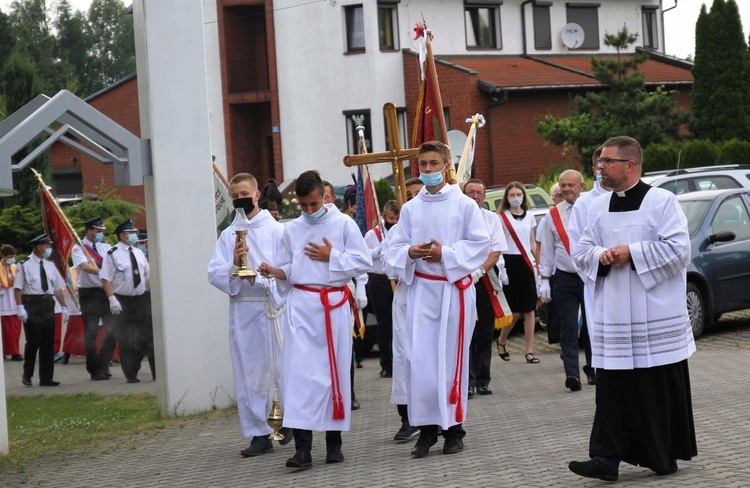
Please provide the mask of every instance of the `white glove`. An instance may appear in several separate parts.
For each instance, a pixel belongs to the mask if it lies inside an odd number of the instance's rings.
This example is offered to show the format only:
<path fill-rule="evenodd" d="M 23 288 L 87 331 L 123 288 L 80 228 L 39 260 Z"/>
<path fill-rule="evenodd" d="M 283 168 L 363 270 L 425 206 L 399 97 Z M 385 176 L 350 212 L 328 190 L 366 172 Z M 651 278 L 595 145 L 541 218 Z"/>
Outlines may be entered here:
<path fill-rule="evenodd" d="M 112 296 L 108 298 L 109 302 L 110 310 L 113 315 L 117 315 L 121 313 L 122 309 L 121 305 L 115 296 Z"/>
<path fill-rule="evenodd" d="M 357 309 L 361 310 L 365 308 L 368 303 L 365 286 L 358 283 L 355 288 L 355 304 Z"/>
<path fill-rule="evenodd" d="M 69 317 L 69 312 L 67 307 L 63 306 L 62 308 L 61 306 L 61 311 L 63 323 L 65 323 L 68 321 Z"/>
<path fill-rule="evenodd" d="M 19 304 L 17 307 L 17 316 L 21 322 L 25 323 L 28 319 L 28 314 L 25 309 L 24 305 Z"/>
<path fill-rule="evenodd" d="M 480 267 L 472 273 L 471 278 L 472 276 L 473 283 L 478 283 L 484 275 L 483 269 Z"/>
<path fill-rule="evenodd" d="M 499 268 L 500 270 L 500 280 L 503 286 L 504 285 L 509 285 L 509 279 L 505 268 L 504 266 Z"/>
<path fill-rule="evenodd" d="M 549 281 L 548 279 L 541 279 L 539 286 L 539 297 L 545 302 L 551 302 L 551 291 Z"/>

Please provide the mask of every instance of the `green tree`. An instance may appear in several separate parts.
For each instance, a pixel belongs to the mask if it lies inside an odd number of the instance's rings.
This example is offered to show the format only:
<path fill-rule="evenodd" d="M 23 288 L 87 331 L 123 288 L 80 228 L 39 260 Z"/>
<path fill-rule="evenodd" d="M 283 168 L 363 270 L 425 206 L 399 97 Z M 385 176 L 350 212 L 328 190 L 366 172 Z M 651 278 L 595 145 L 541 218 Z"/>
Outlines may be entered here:
<path fill-rule="evenodd" d="M 10 115 L 40 94 L 40 90 L 36 75 L 35 65 L 23 54 L 16 49 L 10 56 L 2 71 L 2 78 L 0 82 L 7 111 Z M 17 195 L 12 197 L 0 198 L 0 208 L 15 205 L 38 207 L 40 203 L 37 191 L 38 185 L 37 181 L 29 167 L 33 167 L 42 174 L 47 185 L 53 183 L 49 166 L 49 155 L 45 152 L 28 166 L 13 175 L 14 185 Z M 20 161 L 39 143 L 34 143 L 14 156 L 14 161 Z"/>
<path fill-rule="evenodd" d="M 651 90 L 646 90 L 643 76 L 638 67 L 648 59 L 648 55 L 643 53 L 624 56 L 620 54 L 636 41 L 638 34 L 632 34 L 624 27 L 618 33 L 605 35 L 604 44 L 617 49 L 617 56 L 613 59 L 592 60 L 593 74 L 602 85 L 602 89 L 589 91 L 572 99 L 571 116 L 559 118 L 549 114 L 536 123 L 536 129 L 546 142 L 565 147 L 565 153 L 577 148 L 577 157 L 586 171 L 590 171 L 591 156 L 596 148 L 608 138 L 614 135 L 628 135 L 637 139 L 644 148 L 653 143 L 660 143 L 680 139 L 679 127 L 687 121 L 687 114 L 674 106 L 678 92 L 666 90 L 662 85 Z"/>
<path fill-rule="evenodd" d="M 0 10 L 0 66 L 3 66 L 12 52 L 14 44 L 14 38 L 12 33 L 9 19 L 7 15 Z"/>
<path fill-rule="evenodd" d="M 391 186 L 386 179 L 379 179 L 381 180 L 376 180 L 374 184 L 378 202 L 382 210 L 383 205 L 390 200 L 396 200 L 396 196 L 394 191 Z"/>
<path fill-rule="evenodd" d="M 652 144 L 643 150 L 643 172 L 676 169 L 680 167 L 681 157 L 680 147 L 672 143 L 664 144 Z"/>
<path fill-rule="evenodd" d="M 733 139 L 725 142 L 719 147 L 719 155 L 718 162 L 721 164 L 745 164 L 750 163 L 750 142 L 736 139 Z"/>
<path fill-rule="evenodd" d="M 29 249 L 28 242 L 36 236 L 44 232 L 41 215 L 41 210 L 40 205 L 32 208 L 14 205 L 0 210 L 0 234 L 2 237 L 2 243 L 12 245 L 20 253 L 28 253 Z"/>
<path fill-rule="evenodd" d="M 692 72 L 695 80 L 691 92 L 691 107 L 694 119 L 691 128 L 696 137 L 718 141 L 736 138 L 746 140 L 750 139 L 750 54 L 744 35 L 737 5 L 735 0 L 714 0 L 710 11 L 703 5 L 696 26 L 696 41 L 695 62 Z"/>
<path fill-rule="evenodd" d="M 91 87 L 86 89 L 86 93 L 92 93 L 126 77 L 135 71 L 135 48 L 132 15 L 126 13 L 125 6 L 121 0 L 93 0 L 88 11 L 88 21 L 87 34 L 91 40 L 89 74 L 94 82 Z"/>
<path fill-rule="evenodd" d="M 73 11 L 68 0 L 60 0 L 55 9 L 56 15 L 53 24 L 57 33 L 55 48 L 55 56 L 69 66 L 71 71 L 71 76 L 67 83 L 67 87 L 71 92 L 88 94 L 92 92 L 90 84 L 91 80 L 87 71 L 90 61 L 88 50 L 90 43 L 87 33 L 87 22 L 85 14 L 79 11 Z"/>
<path fill-rule="evenodd" d="M 702 140 L 696 139 L 688 143 L 683 147 L 680 168 L 687 168 L 716 165 L 719 161 L 719 149 L 716 144 L 709 140 Z"/>

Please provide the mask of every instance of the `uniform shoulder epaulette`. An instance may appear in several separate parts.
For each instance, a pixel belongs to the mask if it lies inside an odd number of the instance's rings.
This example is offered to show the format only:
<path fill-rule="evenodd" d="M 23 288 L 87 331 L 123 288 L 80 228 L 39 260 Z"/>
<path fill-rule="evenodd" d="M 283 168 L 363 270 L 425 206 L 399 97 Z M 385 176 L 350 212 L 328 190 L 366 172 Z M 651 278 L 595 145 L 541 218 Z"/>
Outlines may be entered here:
<path fill-rule="evenodd" d="M 110 255 L 116 251 L 117 249 L 117 247 L 116 246 L 112 246 L 107 252 L 108 255 Z"/>
<path fill-rule="evenodd" d="M 30 258 L 30 256 L 27 256 L 27 257 L 21 260 L 18 264 L 22 264 L 29 260 Z"/>

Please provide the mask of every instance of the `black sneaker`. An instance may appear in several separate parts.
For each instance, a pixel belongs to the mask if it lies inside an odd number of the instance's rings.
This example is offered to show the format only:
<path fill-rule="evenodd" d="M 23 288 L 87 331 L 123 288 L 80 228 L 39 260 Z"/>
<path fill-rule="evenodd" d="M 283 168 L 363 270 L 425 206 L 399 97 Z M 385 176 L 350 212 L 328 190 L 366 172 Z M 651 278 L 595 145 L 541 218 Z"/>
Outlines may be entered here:
<path fill-rule="evenodd" d="M 419 428 L 411 426 L 408 421 L 402 421 L 402 426 L 395 435 L 394 440 L 398 442 L 406 442 L 411 440 L 417 436 L 420 432 Z"/>
<path fill-rule="evenodd" d="M 490 395 L 493 393 L 489 386 L 485 384 L 481 384 L 476 387 L 477 394 L 482 395 Z"/>
<path fill-rule="evenodd" d="M 282 427 L 279 431 L 280 434 L 283 435 L 283 439 L 278 441 L 280 445 L 284 446 L 285 445 L 289 444 L 293 439 L 293 429 L 285 427 Z"/>
<path fill-rule="evenodd" d="M 419 438 L 417 442 L 411 452 L 412 456 L 416 458 L 421 458 L 426 457 L 429 453 L 430 448 L 437 443 L 437 437 L 426 436 L 423 432 Z"/>
<path fill-rule="evenodd" d="M 298 469 L 308 469 L 312 467 L 312 460 L 310 451 L 306 451 L 298 450 L 293 457 L 289 458 L 286 462 L 286 467 Z"/>
<path fill-rule="evenodd" d="M 468 398 L 472 398 L 475 396 L 476 392 L 476 390 L 474 386 L 469 386 L 468 391 Z"/>
<path fill-rule="evenodd" d="M 269 452 L 273 451 L 273 446 L 272 441 L 269 440 L 267 436 L 254 436 L 249 447 L 241 451 L 241 455 L 244 457 L 254 457 Z"/>
<path fill-rule="evenodd" d="M 344 462 L 344 457 L 340 446 L 336 445 L 327 446 L 326 464 L 332 464 Z"/>

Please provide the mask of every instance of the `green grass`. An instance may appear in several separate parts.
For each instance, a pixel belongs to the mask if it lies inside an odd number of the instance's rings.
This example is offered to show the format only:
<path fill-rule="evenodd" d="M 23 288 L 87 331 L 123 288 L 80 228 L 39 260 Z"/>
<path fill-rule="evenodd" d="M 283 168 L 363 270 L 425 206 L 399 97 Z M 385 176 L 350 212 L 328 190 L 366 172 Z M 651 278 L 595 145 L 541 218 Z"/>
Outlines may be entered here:
<path fill-rule="evenodd" d="M 188 419 L 209 417 L 210 413 L 174 418 L 161 417 L 158 407 L 156 397 L 152 395 L 109 395 L 105 396 L 88 393 L 71 395 L 7 397 L 7 402 L 10 455 L 0 456 L 0 471 L 12 468 L 22 469 L 27 459 L 46 453 L 64 451 L 98 443 L 100 441 L 157 429 L 181 423 Z"/>

